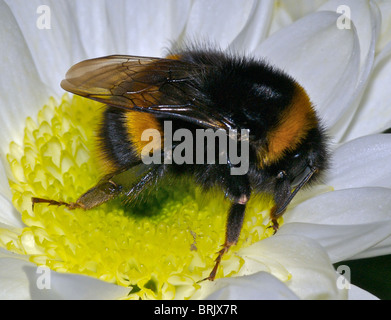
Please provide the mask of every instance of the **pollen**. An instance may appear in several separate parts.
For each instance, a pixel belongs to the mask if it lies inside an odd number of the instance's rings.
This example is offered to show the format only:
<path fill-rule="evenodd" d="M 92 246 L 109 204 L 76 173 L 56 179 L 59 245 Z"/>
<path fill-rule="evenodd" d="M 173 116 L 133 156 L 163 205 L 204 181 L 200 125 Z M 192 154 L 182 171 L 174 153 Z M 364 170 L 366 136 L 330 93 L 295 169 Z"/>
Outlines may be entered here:
<path fill-rule="evenodd" d="M 26 118 L 23 140 L 21 145 L 11 141 L 7 158 L 10 170 L 9 183 L 13 196 L 12 201 L 26 227 L 22 229 L 0 229 L 0 246 L 10 251 L 28 256 L 30 261 L 40 266 L 46 266 L 57 272 L 81 274 L 129 288 L 129 294 L 123 299 L 188 299 L 204 287 L 200 280 L 207 277 L 214 265 L 214 260 L 224 240 L 227 214 L 230 203 L 218 189 L 206 193 L 190 180 L 179 181 L 178 184 L 162 185 L 160 189 L 141 202 L 125 206 L 121 200 L 113 200 L 94 209 L 85 211 L 81 209 L 70 210 L 62 206 L 51 206 L 39 203 L 32 209 L 31 196 L 69 202 L 75 201 L 81 194 L 96 184 L 103 175 L 96 160 L 94 132 L 104 109 L 100 103 L 74 96 L 64 95 L 59 104 L 52 98 L 38 113 L 36 119 Z M 239 272 L 245 261 L 235 253 L 241 248 L 272 235 L 269 218 L 271 198 L 264 196 L 254 196 L 249 203 L 239 242 L 224 257 L 216 278 L 233 276 Z"/>

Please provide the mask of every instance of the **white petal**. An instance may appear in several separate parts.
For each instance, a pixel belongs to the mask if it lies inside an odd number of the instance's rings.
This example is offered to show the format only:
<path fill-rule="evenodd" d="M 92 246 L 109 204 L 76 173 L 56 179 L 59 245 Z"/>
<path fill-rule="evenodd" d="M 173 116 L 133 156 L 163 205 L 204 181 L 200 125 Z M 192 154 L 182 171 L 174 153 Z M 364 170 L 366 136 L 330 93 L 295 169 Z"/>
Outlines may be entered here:
<path fill-rule="evenodd" d="M 377 300 L 379 299 L 372 294 L 350 283 L 351 277 L 351 271 L 349 267 L 345 265 L 342 264 L 338 266 L 336 270 L 337 274 L 337 285 L 340 289 L 345 288 L 348 295 L 348 299 L 351 300 Z"/>
<path fill-rule="evenodd" d="M 369 186 L 391 187 L 391 135 L 385 134 L 379 134 L 362 137 L 349 142 L 342 145 L 336 149 L 332 157 L 332 166 L 326 178 L 326 183 L 336 189 L 353 188 Z"/>
<path fill-rule="evenodd" d="M 298 296 L 293 293 L 286 285 L 276 278 L 268 273 L 264 272 L 260 272 L 246 276 L 219 279 L 215 281 L 215 287 L 216 291 L 206 297 L 207 300 L 287 300 L 285 299 L 294 300 L 298 299 Z"/>
<path fill-rule="evenodd" d="M 349 186 L 341 184 L 345 179 L 341 179 L 341 183 L 334 182 L 340 190 L 321 194 L 304 200 L 295 199 L 284 218 L 285 223 L 282 232 L 301 234 L 314 238 L 326 248 L 333 262 L 347 259 L 368 257 L 387 254 L 391 254 L 391 188 L 369 187 L 346 189 L 341 188 Z M 381 184 L 382 179 L 371 179 L 370 169 L 364 167 L 357 171 L 357 175 L 363 175 L 367 180 L 360 181 L 362 185 Z M 352 153 L 361 160 L 361 155 L 357 152 Z"/>
<path fill-rule="evenodd" d="M 66 1 L 56 1 L 50 0 L 46 2 L 46 7 L 41 7 L 43 1 L 37 0 L 26 1 L 22 0 L 6 0 L 17 22 L 23 36 L 25 42 L 31 54 L 33 63 L 36 67 L 41 80 L 45 84 L 50 88 L 51 95 L 55 94 L 57 99 L 65 92 L 60 88 L 60 83 L 70 65 L 85 56 L 80 40 L 77 36 L 78 32 L 73 19 L 73 13 L 70 7 L 70 3 Z M 50 23 L 50 29 L 40 29 L 42 26 L 41 20 L 45 14 L 48 19 L 45 23 Z M 28 85 L 33 88 L 37 88 L 40 84 L 28 77 Z M 13 55 L 13 64 L 18 62 Z M 12 51 L 17 49 L 9 46 L 8 46 Z"/>
<path fill-rule="evenodd" d="M 348 259 L 352 260 L 366 258 L 376 257 L 390 254 L 391 250 L 390 251 L 391 245 L 391 236 L 386 237 L 380 240 L 373 246 L 371 246 L 360 252 L 354 255 L 350 258 Z M 390 228 L 390 224 L 387 221 L 386 225 Z M 382 230 L 386 232 L 383 227 L 379 230 Z"/>
<path fill-rule="evenodd" d="M 287 0 L 282 0 L 274 3 L 273 19 L 270 28 L 269 35 L 270 35 L 282 28 L 287 27 L 295 21 L 313 12 L 319 8 L 323 4 L 328 0 L 299 0 L 295 1 Z"/>
<path fill-rule="evenodd" d="M 284 223 L 300 222 L 303 223 L 312 223 L 328 225 L 342 225 L 363 224 L 391 220 L 391 189 L 374 187 L 371 188 L 367 187 L 366 188 L 344 189 L 325 193 L 312 197 L 305 201 L 297 204 L 296 206 L 292 205 L 284 216 Z"/>
<path fill-rule="evenodd" d="M 64 274 L 53 271 L 45 267 L 39 267 L 27 261 L 27 256 L 23 256 L 12 254 L 2 249 L 0 251 L 0 299 L 43 299 L 48 300 L 59 299 L 63 300 L 110 299 L 116 299 L 124 297 L 129 293 L 129 288 L 122 287 L 85 276 L 72 274 Z"/>
<path fill-rule="evenodd" d="M 244 27 L 236 37 L 231 43 L 228 48 L 230 50 L 234 52 L 245 53 L 251 52 L 256 49 L 259 45 L 265 38 L 270 26 L 270 20 L 272 19 L 273 7 L 274 2 L 270 0 L 264 1 L 255 1 L 253 7 Z"/>
<path fill-rule="evenodd" d="M 209 42 L 218 44 L 224 50 L 236 37 L 244 27 L 250 16 L 254 1 L 252 0 L 239 1 L 231 0 L 227 0 L 223 2 L 217 1 L 201 0 L 193 2 L 190 14 L 187 19 L 187 23 L 184 36 L 185 39 L 194 39 L 201 42 L 205 40 Z"/>
<path fill-rule="evenodd" d="M 351 300 L 379 300 L 377 297 L 370 293 L 352 284 L 351 283 L 351 287 L 348 291 L 348 299 Z"/>
<path fill-rule="evenodd" d="M 358 257 L 359 254 L 361 258 L 373 256 L 373 250 L 376 250 L 378 255 L 385 255 L 391 253 L 390 237 L 391 221 L 381 221 L 372 223 L 353 225 L 329 225 L 305 223 L 287 223 L 282 226 L 278 232 L 280 235 L 304 235 L 317 241 L 321 246 L 325 248 L 332 262 L 335 263 L 340 261 L 353 259 Z M 383 242 L 380 246 L 378 245 Z"/>
<path fill-rule="evenodd" d="M 153 56 L 161 56 L 166 48 L 170 47 L 172 42 L 176 41 L 184 30 L 191 7 L 191 2 L 179 0 L 162 1 L 158 0 L 148 1 L 132 1 L 123 0 L 119 1 L 106 1 L 106 7 L 107 15 L 103 21 L 104 25 L 97 28 L 104 28 L 103 33 L 112 45 L 108 48 L 105 54 L 112 53 L 118 53 L 134 55 Z M 95 33 L 95 37 L 99 37 L 100 33 Z M 84 17 L 79 16 L 80 23 Z M 95 45 L 90 41 L 90 45 Z"/>
<path fill-rule="evenodd" d="M 360 45 L 361 56 L 360 63 L 361 69 L 364 64 L 368 63 L 367 58 L 368 54 L 373 55 L 374 53 L 374 45 L 378 34 L 380 30 L 380 25 L 381 17 L 377 6 L 370 1 L 362 0 L 330 0 L 320 7 L 318 11 L 329 11 L 341 13 L 343 12 L 346 15 L 350 15 L 350 18 L 354 24 L 357 32 Z M 344 11 L 348 8 L 348 12 Z"/>
<path fill-rule="evenodd" d="M 277 32 L 263 42 L 256 52 L 260 57 L 265 56 L 267 60 L 283 69 L 293 76 L 307 91 L 325 124 L 331 131 L 332 136 L 337 139 L 343 132 L 337 124 L 346 117 L 350 118 L 349 110 L 352 98 L 355 91 L 360 72 L 360 55 L 359 42 L 354 27 L 350 29 L 339 30 L 336 26 L 338 14 L 327 11 L 320 11 L 307 16 L 297 21 L 288 27 Z"/>
<path fill-rule="evenodd" d="M 343 298 L 346 293 L 337 289 L 336 283 L 336 275 L 327 254 L 321 246 L 316 242 L 306 237 L 283 234 L 277 234 L 277 235 L 258 242 L 246 248 L 239 250 L 237 254 L 245 259 L 245 263 L 240 272 L 246 273 L 246 267 L 254 271 L 254 264 L 269 266 L 279 264 L 288 272 L 290 278 L 285 280 L 285 284 L 297 295 L 302 299 L 330 299 Z M 271 270 L 272 274 L 280 279 L 281 274 L 275 273 Z"/>
<path fill-rule="evenodd" d="M 16 210 L 11 201 L 12 197 L 12 193 L 9 186 L 8 179 L 11 175 L 8 164 L 4 156 L 0 160 L 0 228 L 11 228 L 15 227 L 18 228 L 25 227 L 21 219 L 21 214 Z M 9 148 L 5 148 L 6 150 Z"/>
<path fill-rule="evenodd" d="M 27 299 L 31 299 L 29 288 L 29 282 L 25 272 L 24 273 L 24 268 L 32 264 L 28 262 L 27 263 L 26 259 L 19 259 L 13 256 L 17 256 L 5 251 L 4 249 L 0 248 L 0 266 L 1 264 L 0 273 L 0 299 L 3 300 Z"/>
<path fill-rule="evenodd" d="M 64 62 L 67 67 L 74 63 L 78 62 L 78 60 L 106 55 L 112 53 L 120 53 L 115 50 L 116 46 L 114 39 L 119 34 L 115 28 L 123 30 L 125 26 L 119 20 L 111 25 L 108 16 L 108 11 L 117 11 L 120 16 L 124 13 L 122 1 L 111 2 L 111 6 L 106 6 L 107 0 L 96 0 L 92 6 L 90 2 L 84 0 L 76 1 L 62 1 L 61 5 L 58 1 L 53 1 L 51 6 L 54 11 L 62 10 L 60 5 L 67 6 L 66 11 L 67 15 L 62 16 L 63 21 L 62 23 L 66 29 L 65 32 L 70 33 L 69 36 L 73 38 L 72 41 L 79 46 L 80 53 L 75 56 L 70 52 L 70 48 L 66 51 L 68 56 Z M 50 45 L 54 48 L 57 44 L 57 39 L 49 39 L 53 41 Z M 125 43 L 125 39 L 122 39 L 121 43 Z M 64 77 L 64 73 L 60 75 Z"/>
<path fill-rule="evenodd" d="M 344 139 L 348 141 L 361 136 L 380 132 L 391 127 L 391 109 L 389 103 L 389 84 L 391 81 L 391 43 L 389 43 L 377 58 L 376 61 L 376 65 L 359 107 L 352 122 L 352 124 L 344 138 Z"/>
<path fill-rule="evenodd" d="M 349 122 L 356 122 L 354 115 L 357 111 L 358 105 L 367 84 L 373 68 L 376 43 L 380 29 L 381 15 L 378 7 L 374 2 L 363 0 L 330 0 L 318 10 L 328 10 L 342 12 L 350 18 L 356 30 L 359 43 L 360 53 L 360 72 L 359 77 L 356 83 L 356 88 L 351 94 L 350 100 L 348 101 L 349 109 L 344 118 L 341 118 L 331 132 L 339 139 L 346 142 L 346 134 L 342 131 L 349 130 L 348 126 Z M 338 128 L 338 134 L 335 133 Z"/>
<path fill-rule="evenodd" d="M 114 299 L 119 299 L 127 296 L 130 290 L 127 288 L 108 283 L 88 276 L 55 272 L 48 269 L 39 269 L 35 266 L 23 267 L 30 282 L 30 290 L 32 299 L 54 300 L 91 300 Z M 47 279 L 43 278 L 47 276 Z"/>
<path fill-rule="evenodd" d="M 284 224 L 279 232 L 291 234 L 304 235 L 312 238 L 319 242 L 328 252 L 332 261 L 337 262 L 342 260 L 362 258 L 391 254 L 391 189 L 385 188 L 357 188 L 340 190 L 326 193 L 313 197 L 289 209 L 284 217 Z"/>
<path fill-rule="evenodd" d="M 22 221 L 21 219 L 21 215 L 15 208 L 10 200 L 10 199 L 5 196 L 0 194 L 0 228 L 22 228 L 25 226 Z"/>
<path fill-rule="evenodd" d="M 376 0 L 376 2 L 378 6 L 382 16 L 381 22 L 382 22 L 381 30 L 380 32 L 378 41 L 376 45 L 377 52 L 381 51 L 386 45 L 390 43 L 391 39 L 391 2 L 386 0 Z"/>
<path fill-rule="evenodd" d="M 50 29 L 38 29 L 37 22 L 44 13 L 37 13 L 37 9 L 42 5 L 42 1 L 34 0 L 26 2 L 22 0 L 6 0 L 18 22 L 43 82 L 49 86 L 55 94 L 62 95 L 63 91 L 59 85 L 69 67 L 73 64 L 87 58 L 117 53 L 146 56 L 150 55 L 157 56 L 163 54 L 163 49 L 170 46 L 170 41 L 175 41 L 183 30 L 191 3 L 187 1 L 172 0 L 168 1 L 153 0 L 146 2 L 132 2 L 121 0 L 115 1 L 97 0 L 92 7 L 90 1 L 83 0 L 77 1 L 47 0 L 48 13 L 50 17 Z"/>
<path fill-rule="evenodd" d="M 7 174 L 9 177 L 11 174 L 10 170 L 5 169 L 7 168 L 9 169 L 8 163 L 6 163 L 6 159 L 4 158 L 0 158 L 0 195 L 8 199 L 10 199 L 12 198 L 12 194 L 9 186 Z M 4 166 L 6 165 L 7 167 Z"/>
<path fill-rule="evenodd" d="M 20 143 L 23 135 L 24 121 L 25 118 L 34 114 L 39 107 L 46 103 L 49 96 L 47 88 L 41 82 L 36 68 L 24 39 L 13 16 L 5 3 L 1 0 L 0 5 L 0 36 L 2 43 L 4 53 L 0 63 L 0 73 L 3 75 L 0 79 L 0 85 L 3 94 L 0 95 L 0 108 L 1 112 L 0 123 L 1 130 L 0 137 L 0 153 L 1 161 L 5 161 L 5 155 L 8 151 L 10 141 L 15 140 Z"/>

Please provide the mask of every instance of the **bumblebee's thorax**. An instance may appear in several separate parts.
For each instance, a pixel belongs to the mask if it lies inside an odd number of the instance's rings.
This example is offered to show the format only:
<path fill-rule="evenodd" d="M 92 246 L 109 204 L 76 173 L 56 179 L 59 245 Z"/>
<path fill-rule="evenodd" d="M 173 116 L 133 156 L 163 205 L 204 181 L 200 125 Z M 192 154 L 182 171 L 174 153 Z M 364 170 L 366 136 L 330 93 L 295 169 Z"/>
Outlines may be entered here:
<path fill-rule="evenodd" d="M 193 52 L 182 55 L 186 61 L 213 66 L 207 69 L 206 74 L 200 84 L 200 91 L 204 92 L 213 109 L 230 119 L 237 129 L 249 129 L 253 146 L 257 146 L 258 167 L 264 167 L 280 160 L 286 154 L 296 149 L 307 136 L 310 130 L 319 126 L 317 118 L 309 97 L 301 86 L 289 76 L 263 62 L 250 59 L 240 59 L 216 53 L 204 52 Z"/>

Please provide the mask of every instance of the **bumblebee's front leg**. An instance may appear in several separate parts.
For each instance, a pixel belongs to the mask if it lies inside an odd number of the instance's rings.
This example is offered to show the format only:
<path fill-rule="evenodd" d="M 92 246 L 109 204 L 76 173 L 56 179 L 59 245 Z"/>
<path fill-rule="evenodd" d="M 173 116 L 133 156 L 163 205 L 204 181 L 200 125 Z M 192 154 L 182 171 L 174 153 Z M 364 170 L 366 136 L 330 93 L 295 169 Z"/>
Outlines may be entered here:
<path fill-rule="evenodd" d="M 276 177 L 276 183 L 274 193 L 274 197 L 275 205 L 272 209 L 270 213 L 270 217 L 273 224 L 272 227 L 274 230 L 274 234 L 278 229 L 279 225 L 277 219 L 283 215 L 287 207 L 291 201 L 298 192 L 311 178 L 314 173 L 318 172 L 319 168 L 313 166 L 308 168 L 308 172 L 306 172 L 299 184 L 295 186 L 294 190 L 291 192 L 291 185 L 290 180 L 285 171 L 281 170 Z"/>
<path fill-rule="evenodd" d="M 283 215 L 286 210 L 287 205 L 287 201 L 291 193 L 291 185 L 289 180 L 285 172 L 286 171 L 280 171 L 277 176 L 276 184 L 274 192 L 274 200 L 275 204 L 272 208 L 270 212 L 270 218 L 272 222 L 272 227 L 275 234 L 279 228 L 279 224 L 276 220 Z"/>
<path fill-rule="evenodd" d="M 245 214 L 246 206 L 251 194 L 251 190 L 248 178 L 245 174 L 241 176 L 227 176 L 225 180 L 226 185 L 227 195 L 233 202 L 228 213 L 228 217 L 227 219 L 225 241 L 215 261 L 215 265 L 210 274 L 205 280 L 213 281 L 216 275 L 223 256 L 229 249 L 233 245 L 237 244 L 241 231 Z"/>
<path fill-rule="evenodd" d="M 90 189 L 82 195 L 74 202 L 67 203 L 67 202 L 53 200 L 34 197 L 31 198 L 32 202 L 32 206 L 33 210 L 36 203 L 46 203 L 50 205 L 55 205 L 59 206 L 63 205 L 72 210 L 77 208 L 81 208 L 85 210 L 88 210 L 98 206 L 118 196 L 121 190 L 121 186 L 117 184 L 111 180 L 98 183 L 97 185 Z"/>
<path fill-rule="evenodd" d="M 217 273 L 218 268 L 221 262 L 223 255 L 228 251 L 231 246 L 235 245 L 238 241 L 240 234 L 244 218 L 246 205 L 245 203 L 232 203 L 228 216 L 227 224 L 226 229 L 226 238 L 221 250 L 218 252 L 218 256 L 215 260 L 215 265 L 208 277 L 203 280 L 208 280 L 213 281 Z"/>

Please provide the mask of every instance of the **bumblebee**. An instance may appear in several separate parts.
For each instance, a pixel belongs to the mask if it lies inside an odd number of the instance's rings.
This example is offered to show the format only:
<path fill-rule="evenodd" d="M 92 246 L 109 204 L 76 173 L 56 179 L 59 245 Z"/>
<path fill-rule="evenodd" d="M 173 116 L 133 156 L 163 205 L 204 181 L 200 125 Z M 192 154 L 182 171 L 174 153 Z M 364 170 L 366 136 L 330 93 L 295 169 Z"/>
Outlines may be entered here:
<path fill-rule="evenodd" d="M 318 180 L 328 163 L 327 138 L 323 127 L 305 90 L 290 76 L 263 61 L 247 57 L 239 57 L 216 50 L 206 49 L 187 49 L 163 58 L 117 55 L 102 57 L 83 61 L 70 68 L 61 84 L 62 88 L 72 93 L 105 103 L 106 107 L 97 135 L 98 146 L 104 163 L 105 176 L 93 187 L 80 196 L 75 202 L 70 203 L 33 197 L 31 203 L 47 203 L 51 205 L 64 205 L 71 209 L 80 208 L 88 210 L 122 195 L 130 204 L 141 196 L 142 192 L 154 187 L 166 175 L 177 177 L 187 174 L 206 189 L 216 186 L 220 187 L 231 202 L 226 224 L 225 241 L 217 255 L 214 268 L 206 279 L 214 280 L 223 255 L 238 241 L 248 201 L 252 193 L 268 193 L 274 197 L 274 205 L 269 213 L 274 230 L 279 229 L 277 219 L 282 216 L 290 202 L 301 188 Z M 227 134 L 231 130 L 248 129 L 248 169 L 245 174 L 232 174 L 231 169 L 236 166 L 228 157 L 226 163 L 218 163 L 219 152 L 215 153 L 215 161 L 199 164 L 195 161 L 186 163 L 144 163 L 142 151 L 150 141 L 144 141 L 141 134 L 150 128 L 160 133 L 164 140 L 164 125 L 168 120 L 174 129 L 185 128 L 194 134 L 200 129 L 224 130 Z M 167 156 L 163 144 L 155 144 L 154 151 L 158 150 L 162 158 Z M 172 150 L 179 146 L 179 142 L 172 142 Z M 243 142 L 243 135 L 237 143 Z"/>

